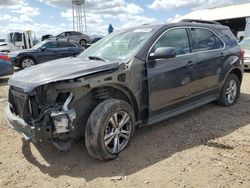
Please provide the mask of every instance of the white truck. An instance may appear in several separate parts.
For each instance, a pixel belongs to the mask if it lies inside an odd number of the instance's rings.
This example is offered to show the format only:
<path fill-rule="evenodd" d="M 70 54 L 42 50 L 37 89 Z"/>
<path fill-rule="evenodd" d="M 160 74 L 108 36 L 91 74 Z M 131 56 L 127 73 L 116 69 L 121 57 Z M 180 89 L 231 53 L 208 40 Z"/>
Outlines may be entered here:
<path fill-rule="evenodd" d="M 8 33 L 6 42 L 7 44 L 10 43 L 14 45 L 17 49 L 28 49 L 32 47 L 33 47 L 33 42 L 32 31 L 23 31 L 21 32 L 12 32 Z"/>

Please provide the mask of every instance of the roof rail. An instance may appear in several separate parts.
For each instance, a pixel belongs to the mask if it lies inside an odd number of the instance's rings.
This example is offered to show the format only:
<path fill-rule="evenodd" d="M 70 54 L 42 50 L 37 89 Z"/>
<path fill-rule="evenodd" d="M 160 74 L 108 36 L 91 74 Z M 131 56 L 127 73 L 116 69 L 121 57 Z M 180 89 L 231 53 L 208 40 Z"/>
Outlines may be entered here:
<path fill-rule="evenodd" d="M 179 22 L 183 22 L 198 23 L 211 24 L 222 25 L 218 22 L 214 21 L 203 20 L 189 19 L 184 19 L 179 21 Z"/>

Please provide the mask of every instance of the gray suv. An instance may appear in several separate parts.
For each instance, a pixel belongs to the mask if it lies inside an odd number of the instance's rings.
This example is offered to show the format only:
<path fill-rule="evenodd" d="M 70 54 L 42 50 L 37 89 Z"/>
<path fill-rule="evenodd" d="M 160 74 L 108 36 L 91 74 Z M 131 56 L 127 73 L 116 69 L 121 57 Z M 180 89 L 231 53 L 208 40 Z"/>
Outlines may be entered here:
<path fill-rule="evenodd" d="M 67 39 L 72 40 L 77 42 L 83 46 L 84 46 L 90 42 L 90 40 L 89 36 L 80 32 L 74 31 L 68 31 L 64 32 L 56 36 L 57 39 Z"/>
<path fill-rule="evenodd" d="M 66 150 L 70 148 L 72 141 L 84 137 L 87 151 L 93 158 L 103 160 L 113 159 L 130 144 L 136 127 L 154 124 L 158 122 L 200 106 L 215 101 L 220 105 L 227 107 L 235 104 L 240 96 L 240 90 L 243 74 L 243 58 L 244 54 L 229 28 L 215 23 L 208 24 L 200 23 L 181 22 L 176 24 L 158 25 L 145 25 L 120 31 L 107 36 L 76 57 L 72 57 L 49 62 L 14 74 L 9 82 L 9 104 L 6 109 L 6 114 L 11 126 L 25 137 L 36 143 L 43 142 L 52 143 L 61 150 Z"/>

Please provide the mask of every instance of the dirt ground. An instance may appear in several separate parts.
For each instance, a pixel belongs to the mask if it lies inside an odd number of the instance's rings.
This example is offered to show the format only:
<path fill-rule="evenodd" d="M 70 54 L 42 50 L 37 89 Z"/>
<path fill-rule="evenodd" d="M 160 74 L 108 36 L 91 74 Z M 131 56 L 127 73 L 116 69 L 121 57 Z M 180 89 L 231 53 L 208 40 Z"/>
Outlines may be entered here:
<path fill-rule="evenodd" d="M 106 162 L 102 162 L 91 159 L 88 155 L 83 142 L 75 143 L 70 151 L 66 152 L 61 152 L 51 146 L 35 146 L 31 143 L 23 141 L 21 135 L 10 129 L 5 119 L 4 113 L 4 109 L 7 103 L 7 78 L 0 78 L 0 187 L 91 187 L 95 188 L 102 187 L 155 187 L 159 188 L 172 187 L 218 187 L 222 188 L 237 187 L 250 187 L 250 73 L 245 73 L 242 89 L 242 94 L 239 103 L 229 108 L 220 107 L 214 104 L 209 104 L 150 127 L 145 127 L 137 130 L 133 141 L 129 148 L 122 153 L 117 160 Z"/>

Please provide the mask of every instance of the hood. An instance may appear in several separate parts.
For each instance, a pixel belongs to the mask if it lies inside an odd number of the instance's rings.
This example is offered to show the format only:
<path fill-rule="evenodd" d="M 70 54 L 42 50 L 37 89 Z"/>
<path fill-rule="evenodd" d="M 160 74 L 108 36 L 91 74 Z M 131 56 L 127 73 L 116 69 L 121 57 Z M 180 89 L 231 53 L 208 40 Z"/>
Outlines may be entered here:
<path fill-rule="evenodd" d="M 13 75 L 9 81 L 9 85 L 11 85 L 23 89 L 24 92 L 30 92 L 39 86 L 45 84 L 59 81 L 63 80 L 72 79 L 83 76 L 115 68 L 119 66 L 119 62 L 108 62 L 92 60 L 85 60 L 78 57 L 77 58 L 73 57 L 68 58 L 60 59 L 42 64 L 32 67 L 26 69 L 18 72 Z"/>

